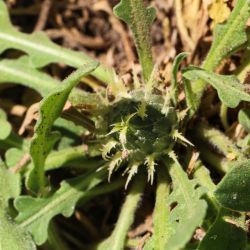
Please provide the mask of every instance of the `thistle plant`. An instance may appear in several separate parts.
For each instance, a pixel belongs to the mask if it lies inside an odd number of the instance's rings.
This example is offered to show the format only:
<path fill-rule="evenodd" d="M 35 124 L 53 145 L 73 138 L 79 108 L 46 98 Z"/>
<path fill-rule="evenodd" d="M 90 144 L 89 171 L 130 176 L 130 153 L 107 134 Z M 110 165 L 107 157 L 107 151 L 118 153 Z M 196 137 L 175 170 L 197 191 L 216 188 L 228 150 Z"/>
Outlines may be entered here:
<path fill-rule="evenodd" d="M 13 132 L 4 111 L 0 109 L 0 147 L 6 152 L 0 168 L 0 243 L 1 249 L 35 249 L 42 245 L 48 249 L 69 249 L 60 237 L 60 231 L 54 217 L 60 214 L 66 217 L 72 216 L 76 209 L 84 207 L 86 203 L 100 195 L 105 195 L 119 189 L 125 190 L 126 197 L 113 230 L 107 239 L 95 243 L 95 249 L 114 250 L 136 247 L 137 243 L 131 245 L 127 240 L 127 234 L 135 219 L 135 213 L 141 202 L 145 190 L 152 190 L 155 194 L 155 202 L 153 214 L 153 231 L 143 245 L 143 249 L 149 250 L 210 249 L 248 249 L 249 245 L 247 238 L 246 213 L 249 209 L 250 200 L 248 196 L 250 171 L 249 156 L 249 144 L 250 118 L 248 105 L 250 96 L 235 75 L 221 75 L 214 72 L 221 61 L 241 49 L 247 55 L 249 44 L 246 27 L 250 9 L 250 1 L 238 0 L 227 22 L 216 27 L 212 46 L 203 64 L 199 66 L 192 65 L 181 69 L 182 80 L 177 77 L 182 62 L 189 54 L 184 52 L 176 57 L 173 64 L 171 85 L 165 86 L 160 85 L 157 77 L 159 70 L 153 59 L 151 48 L 150 29 L 157 11 L 151 7 L 146 7 L 143 0 L 122 0 L 114 9 L 115 15 L 126 23 L 132 31 L 141 68 L 141 75 L 134 73 L 132 85 L 125 85 L 113 69 L 109 69 L 82 53 L 62 48 L 49 40 L 43 33 L 25 34 L 18 31 L 12 26 L 4 0 L 0 2 L 0 53 L 13 48 L 26 54 L 18 59 L 5 59 L 1 55 L 0 66 L 0 83 L 14 83 L 35 89 L 43 96 L 39 108 L 39 117 L 35 127 L 32 140 L 24 139 Z M 242 107 L 239 104 L 245 102 L 247 107 L 239 111 L 239 122 L 244 130 L 245 135 L 234 143 L 224 132 L 213 127 L 200 118 L 199 110 L 203 94 L 209 84 L 216 90 L 223 109 Z M 63 63 L 77 69 L 61 83 L 41 70 L 51 63 Z M 105 84 L 105 89 L 88 92 L 75 87 L 88 74 Z M 75 170 L 72 178 L 63 180 L 58 188 L 47 176 L 52 169 L 58 173 L 66 168 Z M 84 136 L 84 145 L 59 147 L 67 137 L 59 131 L 69 131 L 78 138 Z M 210 169 L 213 173 L 225 175 L 220 183 L 216 185 L 210 174 Z M 26 156 L 31 156 L 31 161 L 25 162 L 20 169 L 15 167 Z M 239 75 L 249 67 L 249 61 L 240 67 Z M 194 237 L 198 229 L 204 233 L 200 239 Z M 185 92 L 185 100 L 179 100 L 179 94 Z M 225 121 L 225 113 L 220 112 L 221 122 Z M 201 153 L 191 153 L 195 150 Z"/>

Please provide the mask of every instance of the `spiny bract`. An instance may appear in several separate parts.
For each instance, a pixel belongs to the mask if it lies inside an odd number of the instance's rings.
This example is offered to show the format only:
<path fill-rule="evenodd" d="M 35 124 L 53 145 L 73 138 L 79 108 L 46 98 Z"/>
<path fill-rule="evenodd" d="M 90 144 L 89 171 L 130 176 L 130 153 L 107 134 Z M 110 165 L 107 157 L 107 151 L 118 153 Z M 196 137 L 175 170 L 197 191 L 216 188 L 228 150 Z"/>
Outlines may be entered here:
<path fill-rule="evenodd" d="M 116 171 L 120 168 L 124 169 L 124 174 L 128 172 L 126 187 L 131 179 L 137 172 L 139 167 L 146 166 L 148 174 L 148 180 L 152 185 L 156 163 L 163 155 L 169 155 L 177 139 L 181 140 L 185 143 L 189 143 L 178 131 L 179 122 L 182 118 L 183 114 L 175 109 L 172 105 L 169 91 L 168 93 L 160 91 L 157 95 L 152 91 L 148 92 L 146 88 L 140 88 L 131 91 L 127 90 L 124 94 L 108 104 L 107 111 L 102 117 L 102 127 L 105 120 L 107 129 L 104 136 L 105 142 L 102 147 L 102 155 L 104 159 L 108 161 L 107 163 L 109 174 L 109 179 L 114 171 Z"/>

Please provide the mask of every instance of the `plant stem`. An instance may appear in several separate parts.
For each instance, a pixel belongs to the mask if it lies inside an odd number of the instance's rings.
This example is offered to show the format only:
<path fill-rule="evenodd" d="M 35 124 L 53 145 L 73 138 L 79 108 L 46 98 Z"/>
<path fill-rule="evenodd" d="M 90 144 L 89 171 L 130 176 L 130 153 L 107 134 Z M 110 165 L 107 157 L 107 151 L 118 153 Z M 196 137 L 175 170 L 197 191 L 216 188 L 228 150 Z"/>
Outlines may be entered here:
<path fill-rule="evenodd" d="M 165 250 L 165 245 L 169 236 L 168 220 L 169 220 L 170 211 L 167 205 L 167 199 L 170 193 L 170 180 L 166 168 L 160 168 L 157 177 L 158 178 L 156 194 L 156 200 L 154 214 L 154 233 L 153 237 L 154 241 L 154 245 L 155 249 L 161 250 Z"/>
<path fill-rule="evenodd" d="M 228 119 L 227 118 L 227 114 L 228 108 L 225 104 L 221 103 L 220 112 L 220 116 L 221 122 L 225 130 L 227 130 L 229 127 Z"/>
<path fill-rule="evenodd" d="M 204 124 L 199 124 L 196 131 L 197 131 L 196 135 L 201 139 L 213 145 L 222 153 L 227 157 L 232 156 L 229 158 L 233 157 L 236 158 L 242 156 L 242 153 L 237 149 L 232 141 L 224 134 L 222 132 L 203 123 Z"/>
<path fill-rule="evenodd" d="M 146 179 L 144 175 L 141 175 L 133 181 L 132 185 L 124 203 L 114 230 L 112 234 L 107 240 L 102 243 L 98 249 L 107 250 L 105 249 L 114 250 L 123 250 L 124 248 L 127 233 L 134 220 L 134 215 L 137 207 L 140 200 L 145 187 Z"/>
<path fill-rule="evenodd" d="M 134 183 L 133 183 L 124 203 L 117 222 L 114 232 L 113 232 L 111 237 L 113 238 L 112 247 L 113 250 L 123 249 L 124 244 L 127 233 L 134 220 L 134 215 L 139 202 L 141 198 L 141 196 L 145 186 L 145 181 L 144 176 L 136 179 L 135 179 Z"/>
<path fill-rule="evenodd" d="M 201 142 L 197 142 L 196 145 L 201 153 L 202 159 L 204 159 L 204 161 L 208 163 L 221 174 L 223 175 L 229 171 L 230 169 L 228 165 L 226 160 L 211 150 Z"/>

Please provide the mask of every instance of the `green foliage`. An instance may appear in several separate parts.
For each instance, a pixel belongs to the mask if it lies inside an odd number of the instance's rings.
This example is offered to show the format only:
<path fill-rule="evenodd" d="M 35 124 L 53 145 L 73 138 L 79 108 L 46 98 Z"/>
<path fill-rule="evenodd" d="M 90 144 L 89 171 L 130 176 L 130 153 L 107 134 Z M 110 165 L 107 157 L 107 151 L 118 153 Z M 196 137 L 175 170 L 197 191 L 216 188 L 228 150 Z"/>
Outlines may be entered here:
<path fill-rule="evenodd" d="M 87 196 L 89 191 L 101 182 L 104 176 L 104 172 L 99 172 L 98 174 L 94 173 L 89 173 L 89 174 L 77 177 L 71 180 L 66 181 L 62 182 L 60 189 L 56 192 L 50 196 L 45 198 L 35 198 L 28 196 L 22 196 L 18 197 L 15 201 L 15 206 L 19 213 L 15 220 L 19 225 L 20 227 L 24 228 L 31 233 L 37 245 L 41 245 L 47 240 L 47 234 L 48 226 L 52 218 L 59 214 L 61 214 L 67 217 L 71 216 L 74 211 L 76 204 L 80 198 Z"/>
<path fill-rule="evenodd" d="M 72 73 L 68 78 L 63 81 L 62 86 L 60 86 L 50 93 L 43 101 L 40 108 L 40 117 L 36 126 L 35 135 L 31 143 L 30 150 L 31 155 L 33 160 L 34 167 L 31 172 L 28 181 L 28 185 L 30 189 L 36 192 L 42 191 L 45 185 L 44 170 L 44 164 L 47 156 L 56 141 L 59 139 L 60 135 L 55 132 L 51 132 L 52 127 L 55 120 L 59 117 L 71 91 L 75 85 L 79 83 L 80 78 L 87 74 L 93 70 L 97 67 L 97 63 L 84 65 L 83 69 L 80 69 Z"/>
<path fill-rule="evenodd" d="M 248 39 L 247 44 L 247 45 L 249 45 L 244 48 L 240 63 L 240 64 L 237 68 L 235 72 L 235 73 L 238 77 L 241 82 L 242 82 L 246 79 L 248 72 L 250 68 L 250 63 L 249 59 L 250 57 L 249 40 L 249 32 L 247 32 Z"/>
<path fill-rule="evenodd" d="M 0 148 L 5 162 L 0 161 L 0 249 L 35 249 L 35 245 L 50 243 L 52 249 L 64 249 L 64 243 L 57 234 L 57 221 L 53 219 L 59 215 L 70 217 L 78 205 L 82 209 L 89 209 L 85 204 L 98 195 L 103 195 L 123 187 L 128 190 L 112 234 L 94 247 L 101 250 L 122 250 L 126 248 L 127 234 L 135 219 L 136 210 L 140 204 L 145 192 L 156 195 L 153 216 L 153 233 L 145 243 L 144 250 L 217 249 L 246 249 L 245 211 L 249 211 L 250 201 L 248 195 L 250 170 L 248 145 L 235 137 L 235 144 L 223 132 L 185 116 L 189 110 L 193 114 L 198 108 L 207 82 L 217 90 L 221 102 L 231 108 L 237 107 L 241 101 L 250 102 L 250 96 L 235 76 L 220 75 L 213 72 L 222 60 L 248 43 L 245 28 L 249 13 L 249 1 L 238 0 L 232 13 L 227 22 L 216 27 L 213 44 L 201 69 L 191 65 L 182 71 L 186 97 L 185 101 L 178 100 L 178 94 L 184 90 L 177 77 L 179 68 L 188 53 L 180 53 L 173 62 L 171 85 L 161 85 L 156 78 L 157 68 L 153 63 L 150 34 L 150 29 L 155 17 L 155 9 L 145 7 L 143 0 L 121 0 L 114 9 L 116 15 L 130 26 L 133 33 L 142 71 L 142 80 L 135 73 L 133 85 L 125 85 L 116 75 L 113 69 L 108 69 L 82 53 L 63 48 L 50 41 L 44 33 L 25 34 L 16 30 L 12 24 L 4 1 L 0 0 L 0 52 L 2 56 L 0 63 L 0 84 L 10 83 L 19 84 L 37 91 L 43 99 L 39 108 L 39 116 L 31 142 L 19 136 L 13 131 L 4 111 L 0 109 Z M 77 68 L 68 78 L 61 82 L 44 73 L 43 68 L 52 63 L 58 63 Z M 90 74 L 101 81 L 100 88 L 93 88 L 92 92 L 74 88 L 80 81 L 82 77 Z M 239 113 L 239 121 L 247 133 L 250 131 L 249 108 L 242 108 Z M 15 49 L 27 54 L 17 59 L 4 59 L 4 52 L 9 49 Z M 226 175 L 219 184 L 215 185 L 206 166 L 207 161 L 213 169 L 214 176 L 222 173 Z M 204 230 L 205 235 L 200 242 L 193 237 L 197 228 Z M 72 107 L 62 112 L 68 100 Z M 24 157 L 31 157 L 32 162 L 22 162 Z M 65 228 L 65 235 L 74 238 Z M 126 182 L 120 175 L 128 174 Z M 248 137 L 242 134 L 242 140 L 248 140 Z M 195 146 L 201 156 L 192 149 Z M 102 83 L 107 84 L 107 89 L 104 89 Z M 158 179 L 153 186 L 155 175 Z M 45 174 L 49 176 L 49 186 Z M 68 181 L 65 176 L 71 175 Z M 147 178 L 149 183 L 146 188 Z M 22 185 L 25 180 L 26 186 Z"/>
<path fill-rule="evenodd" d="M 245 220 L 245 216 L 235 212 L 229 210 L 224 208 L 221 208 L 213 225 L 209 229 L 199 245 L 198 250 L 222 249 L 235 250 L 246 249 L 246 244 L 247 240 L 246 229 L 244 224 Z"/>
<path fill-rule="evenodd" d="M 73 67 L 77 68 L 81 68 L 83 64 L 91 63 L 95 63 L 93 59 L 86 55 L 82 53 L 77 52 L 62 48 L 49 40 L 49 39 L 44 33 L 40 32 L 34 33 L 29 35 L 17 31 L 12 25 L 9 17 L 7 8 L 3 0 L 0 0 L 0 24 L 1 28 L 0 35 L 0 53 L 5 51 L 7 49 L 12 48 L 20 50 L 25 52 L 29 55 L 28 62 L 31 67 L 40 68 L 49 64 L 52 63 L 60 62 Z M 113 70 L 108 69 L 100 65 L 96 70 L 91 73 L 98 79 L 99 79 L 105 83 L 114 82 L 114 74 Z"/>
<path fill-rule="evenodd" d="M 171 229 L 170 222 L 169 224 L 170 210 L 167 201 L 170 191 L 170 182 L 169 178 L 167 174 L 167 169 L 163 168 L 161 168 L 158 173 L 157 178 L 157 182 L 156 199 L 154 211 L 153 216 L 153 221 L 154 233 L 153 235 L 146 243 L 144 250 L 149 250 L 153 249 L 162 250 L 166 249 L 165 246 L 168 239 L 170 235 Z"/>
<path fill-rule="evenodd" d="M 8 167 L 9 168 L 13 167 L 21 160 L 25 153 L 26 152 L 22 150 L 14 147 L 9 149 L 8 149 L 5 154 L 5 162 Z"/>
<path fill-rule="evenodd" d="M 239 120 L 240 123 L 247 132 L 250 133 L 250 109 L 243 109 L 241 110 L 240 111 L 238 116 Z"/>
<path fill-rule="evenodd" d="M 8 201 L 11 199 L 15 198 L 20 194 L 21 190 L 20 176 L 11 172 L 6 168 L 5 164 L 1 161 L 0 162 L 0 190 L 4 190 L 4 192 L 1 192 L 0 195 L 0 201 L 1 209 L 8 207 Z"/>
<path fill-rule="evenodd" d="M 17 60 L 1 60 L 0 63 L 0 82 L 3 83 L 14 83 L 21 84 L 25 86 L 29 87 L 37 91 L 43 96 L 48 95 L 53 88 L 53 87 L 57 86 L 59 82 L 56 80 L 50 77 L 46 74 L 39 71 L 35 69 L 28 67 L 27 58 L 28 57 L 23 57 Z"/>
<path fill-rule="evenodd" d="M 19 195 L 21 190 L 20 187 L 20 175 L 12 173 L 6 168 L 4 163 L 0 160 L 0 188 L 1 192 L 0 197 L 0 249 L 7 250 L 27 250 L 27 249 L 31 250 L 36 249 L 35 245 L 32 240 L 29 234 L 23 229 L 18 227 L 18 225 L 13 222 L 11 217 L 7 214 L 8 207 L 8 203 L 10 199 L 15 198 Z"/>
<path fill-rule="evenodd" d="M 17 226 L 12 220 L 6 213 L 4 209 L 0 205 L 0 249 L 7 250 L 33 250 L 37 249 L 29 234 L 23 229 Z"/>
<path fill-rule="evenodd" d="M 170 227 L 169 232 L 170 235 L 165 246 L 165 249 L 174 250 L 178 250 L 183 248 L 188 243 L 194 232 L 197 227 L 201 226 L 204 218 L 206 214 L 207 206 L 205 201 L 202 197 L 206 190 L 202 187 L 198 187 L 197 188 L 198 184 L 197 180 L 189 180 L 186 174 L 181 167 L 177 162 L 167 163 L 166 164 L 169 168 L 170 175 L 173 181 L 173 190 L 168 199 L 168 205 L 173 207 L 170 213 L 169 220 Z"/>
<path fill-rule="evenodd" d="M 143 0 L 122 0 L 114 9 L 115 14 L 129 25 L 132 31 L 134 36 L 138 54 L 142 68 L 144 80 L 147 82 L 148 81 L 153 70 L 153 62 L 151 49 L 151 45 L 150 28 L 156 16 L 156 12 L 154 8 L 146 8 L 144 5 Z"/>
<path fill-rule="evenodd" d="M 12 129 L 11 125 L 7 120 L 7 118 L 5 113 L 1 108 L 0 111 L 0 128 L 1 126 L 0 135 L 0 140 L 5 140 L 10 134 Z"/>
<path fill-rule="evenodd" d="M 223 133 L 223 132 L 204 123 L 200 123 L 202 124 L 198 124 L 196 128 L 196 132 L 198 136 L 201 140 L 205 141 L 210 144 L 215 148 L 216 148 L 219 153 L 224 155 L 225 157 L 229 154 L 233 155 L 235 159 L 236 158 L 241 158 L 242 154 L 242 153 L 236 146 L 229 138 L 228 136 Z"/>
<path fill-rule="evenodd" d="M 249 211 L 250 204 L 249 193 L 250 184 L 249 180 L 250 172 L 250 164 L 249 160 L 241 162 L 236 162 L 231 170 L 222 180 L 215 191 L 215 195 L 221 205 L 228 208 L 239 211 Z"/>
<path fill-rule="evenodd" d="M 220 64 L 221 60 L 238 50 L 241 46 L 247 42 L 246 27 L 246 23 L 249 17 L 250 13 L 250 6 L 249 1 L 242 0 L 238 0 L 235 6 L 233 11 L 225 24 L 219 24 L 216 28 L 214 34 L 214 40 L 211 48 L 203 65 L 204 69 L 209 70 L 213 70 Z"/>
<path fill-rule="evenodd" d="M 250 96 L 249 94 L 245 92 L 244 85 L 242 85 L 234 75 L 230 76 L 220 75 L 200 68 L 194 67 L 189 67 L 189 68 L 185 70 L 183 76 L 189 80 L 196 80 L 201 79 L 206 82 L 210 83 L 217 91 L 220 99 L 224 104 L 231 108 L 235 108 L 239 105 L 240 101 L 246 101 L 250 102 Z"/>
<path fill-rule="evenodd" d="M 89 153 L 84 148 L 81 144 L 81 146 L 72 147 L 68 147 L 60 150 L 51 152 L 48 156 L 45 162 L 45 169 L 46 171 L 59 168 L 63 166 L 67 166 L 74 162 L 79 160 L 79 163 L 83 164 L 85 161 L 85 165 L 89 165 L 89 168 L 93 166 L 93 163 L 95 163 L 95 161 L 91 161 L 86 154 Z M 99 165 L 103 162 L 99 161 L 98 160 L 99 164 L 96 165 Z"/>
<path fill-rule="evenodd" d="M 22 85 L 31 88 L 36 91 L 42 96 L 46 96 L 57 87 L 60 83 L 59 81 L 42 72 L 42 71 L 36 69 L 29 66 L 27 57 L 24 56 L 20 58 L 15 60 L 4 59 L 6 60 L 0 60 L 0 84 L 10 83 L 14 83 Z M 84 104 L 93 106 L 97 106 L 101 105 L 99 98 L 94 94 L 88 93 L 80 89 L 73 89 L 69 96 L 69 100 L 73 105 Z"/>
<path fill-rule="evenodd" d="M 114 250 L 123 250 L 125 246 L 125 242 L 127 233 L 130 227 L 134 220 L 134 214 L 137 207 L 143 191 L 145 186 L 145 183 L 144 176 L 140 176 L 139 178 L 135 179 L 127 196 L 122 208 L 117 222 L 115 228 L 112 233 L 111 236 L 100 244 L 97 249 L 100 250 L 107 250 L 105 249 Z"/>
<path fill-rule="evenodd" d="M 188 53 L 184 52 L 176 56 L 175 61 L 174 59 L 171 78 L 171 85 L 172 97 L 175 105 L 177 104 L 178 92 L 178 85 L 177 74 L 179 67 L 181 63 L 188 55 Z"/>
<path fill-rule="evenodd" d="M 212 71 L 220 64 L 222 60 L 241 48 L 241 46 L 245 45 L 247 41 L 246 27 L 246 23 L 250 15 L 250 6 L 249 1 L 243 0 L 237 0 L 235 7 L 230 16 L 225 24 L 218 24 L 215 29 L 213 43 L 211 48 L 202 66 L 205 70 Z M 204 90 L 206 86 L 206 82 L 201 80 L 192 83 L 190 87 L 195 96 L 194 105 L 194 110 L 198 109 Z"/>

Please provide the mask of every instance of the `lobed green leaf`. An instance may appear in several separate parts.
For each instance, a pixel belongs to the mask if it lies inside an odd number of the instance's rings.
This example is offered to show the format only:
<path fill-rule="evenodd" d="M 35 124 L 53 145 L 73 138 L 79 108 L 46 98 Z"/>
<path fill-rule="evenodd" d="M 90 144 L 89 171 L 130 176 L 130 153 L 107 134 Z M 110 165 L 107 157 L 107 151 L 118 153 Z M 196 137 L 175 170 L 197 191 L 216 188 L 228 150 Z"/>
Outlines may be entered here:
<path fill-rule="evenodd" d="M 225 105 L 231 108 L 234 108 L 238 106 L 241 101 L 246 101 L 250 102 L 250 96 L 247 92 L 246 94 L 244 87 L 234 75 L 227 76 L 225 75 L 220 75 L 200 68 L 194 67 L 189 67 L 184 71 L 183 76 L 189 80 L 196 80 L 200 79 L 206 82 L 211 84 L 217 91 L 220 99 Z"/>
<path fill-rule="evenodd" d="M 205 70 L 212 71 L 219 65 L 222 60 L 241 48 L 247 42 L 246 25 L 248 19 L 250 15 L 250 5 L 249 1 L 245 0 L 237 0 L 234 8 L 231 14 L 226 23 L 222 24 L 218 24 L 215 29 L 214 36 L 214 40 L 211 48 L 202 66 Z M 191 85 L 192 91 L 195 95 L 195 99 L 194 102 L 196 111 L 200 103 L 203 92 L 206 86 L 206 82 L 202 80 L 199 81 L 195 82 Z"/>
<path fill-rule="evenodd" d="M 11 172 L 6 168 L 5 164 L 1 161 L 0 162 L 0 207 L 5 208 L 7 208 L 9 199 L 14 198 L 15 198 L 20 194 L 21 190 L 21 183 L 20 176 Z M 1 210 L 0 212 L 1 214 Z"/>
<path fill-rule="evenodd" d="M 38 192 L 42 190 L 45 185 L 44 168 L 45 161 L 48 154 L 52 148 L 55 142 L 59 139 L 60 135 L 56 132 L 51 132 L 52 127 L 55 120 L 59 117 L 66 102 L 71 91 L 76 85 L 79 81 L 81 77 L 87 74 L 93 70 L 97 67 L 97 63 L 93 62 L 95 63 L 88 64 L 83 67 L 83 69 L 79 69 L 71 74 L 70 76 L 63 81 L 62 85 L 55 89 L 42 101 L 40 109 L 40 117 L 37 123 L 35 130 L 35 134 L 30 147 L 30 152 L 33 162 L 34 166 L 30 173 L 27 183 L 28 187 L 33 191 Z"/>
<path fill-rule="evenodd" d="M 15 206 L 19 213 L 15 220 L 19 225 L 20 227 L 25 229 L 31 233 L 37 245 L 43 244 L 46 240 L 48 235 L 47 234 L 49 224 L 52 218 L 59 214 L 61 214 L 67 217 L 71 216 L 74 211 L 76 204 L 80 198 L 84 198 L 84 196 L 87 196 L 90 191 L 101 182 L 105 175 L 104 170 L 98 173 L 94 172 L 81 176 L 77 177 L 73 179 L 62 182 L 60 189 L 50 196 L 46 198 L 35 198 L 28 196 L 22 196 L 18 197 L 15 201 Z"/>
<path fill-rule="evenodd" d="M 62 63 L 76 68 L 80 68 L 83 64 L 92 63 L 96 62 L 88 56 L 83 53 L 74 51 L 67 49 L 63 48 L 52 42 L 49 39 L 45 34 L 46 33 L 38 32 L 31 34 L 25 34 L 18 31 L 12 26 L 6 5 L 3 0 L 0 0 L 0 28 L 1 26 L 0 35 L 0 53 L 8 49 L 12 48 L 17 49 L 23 51 L 29 55 L 29 63 L 30 67 L 40 68 L 47 65 L 51 63 Z M 99 66 L 98 68 L 90 73 L 94 76 L 105 83 L 114 82 L 115 74 L 114 76 L 114 71 L 103 66 Z"/>
<path fill-rule="evenodd" d="M 20 228 L 15 224 L 7 213 L 9 199 L 16 198 L 20 194 L 21 188 L 20 176 L 17 174 L 11 173 L 6 167 L 4 163 L 0 160 L 0 249 L 5 250 L 27 250 L 27 249 L 31 250 L 36 249 L 35 245 L 32 240 L 30 236 L 24 229 Z"/>
<path fill-rule="evenodd" d="M 60 85 L 60 82 L 39 70 L 34 68 L 31 68 L 28 64 L 28 58 L 25 56 L 21 57 L 21 58 L 14 60 L 5 59 L 0 61 L 0 83 L 12 83 L 19 84 L 31 88 L 39 93 L 43 97 L 47 95 L 57 87 Z M 70 102 L 74 105 L 90 106 L 92 109 L 96 109 L 100 108 L 101 104 L 99 98 L 94 94 L 86 92 L 80 89 L 73 89 L 69 97 Z"/>
<path fill-rule="evenodd" d="M 201 198 L 205 192 L 204 188 L 198 187 L 198 182 L 195 180 L 189 180 L 186 173 L 185 173 L 180 165 L 176 163 L 171 163 L 169 167 L 170 169 L 170 175 L 173 181 L 173 190 L 168 199 L 169 206 L 176 206 L 171 210 L 169 218 L 170 229 L 169 232 L 170 235 L 165 245 L 165 249 L 174 250 L 178 250 L 184 248 L 191 238 L 194 232 L 197 227 L 201 226 L 205 217 L 207 209 L 207 203 Z"/>
<path fill-rule="evenodd" d="M 33 250 L 37 249 L 30 235 L 23 229 L 19 227 L 12 220 L 7 214 L 5 210 L 0 206 L 0 249 L 5 250 Z"/>
<path fill-rule="evenodd" d="M 59 85 L 59 81 L 56 80 L 46 74 L 28 66 L 27 60 L 27 56 L 14 60 L 6 59 L 0 61 L 0 82 L 3 83 L 13 83 L 20 84 L 33 89 L 35 90 L 43 96 L 45 96 L 49 94 L 52 89 L 58 85 Z"/>
<path fill-rule="evenodd" d="M 236 4 L 230 16 L 225 24 L 218 24 L 215 29 L 214 34 L 214 40 L 211 48 L 203 65 L 204 69 L 209 70 L 214 70 L 224 58 L 235 52 L 242 45 L 247 42 L 246 25 L 248 19 L 250 15 L 250 5 L 249 1 L 245 0 L 237 0 Z"/>
<path fill-rule="evenodd" d="M 147 9 L 144 5 L 143 0 L 121 0 L 119 4 L 114 8 L 114 13 L 121 19 L 127 23 L 130 27 L 132 31 L 134 36 L 138 54 L 140 62 L 142 67 L 144 80 L 148 81 L 152 72 L 153 68 L 153 63 L 151 47 L 150 27 L 154 20 L 156 16 L 156 12 L 154 8 L 151 7 Z"/>

